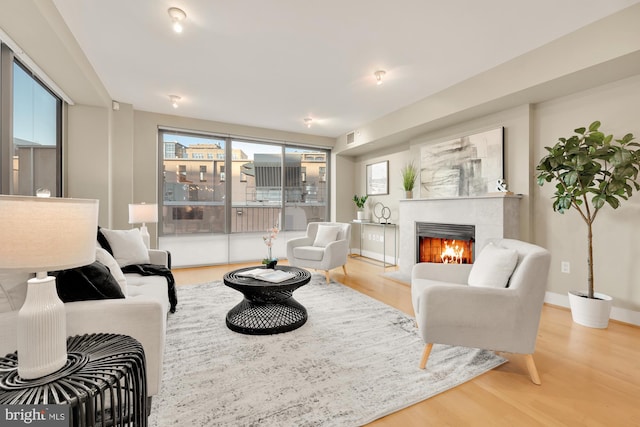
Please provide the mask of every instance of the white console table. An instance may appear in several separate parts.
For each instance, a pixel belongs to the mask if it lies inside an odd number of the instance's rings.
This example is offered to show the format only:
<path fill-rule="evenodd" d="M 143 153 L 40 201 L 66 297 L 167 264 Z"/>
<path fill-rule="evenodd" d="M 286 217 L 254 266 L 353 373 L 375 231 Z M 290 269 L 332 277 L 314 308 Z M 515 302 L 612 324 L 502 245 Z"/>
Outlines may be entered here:
<path fill-rule="evenodd" d="M 359 225 L 359 256 L 363 256 L 362 251 L 363 236 L 367 227 L 374 227 L 382 230 L 382 246 L 383 258 L 382 262 L 384 268 L 397 265 L 397 224 L 383 223 L 369 222 L 351 221 L 351 224 L 355 225 Z M 394 260 L 393 264 L 387 262 L 386 256 L 387 248 L 386 241 L 387 243 L 387 229 L 391 230 L 393 235 L 393 254 Z"/>

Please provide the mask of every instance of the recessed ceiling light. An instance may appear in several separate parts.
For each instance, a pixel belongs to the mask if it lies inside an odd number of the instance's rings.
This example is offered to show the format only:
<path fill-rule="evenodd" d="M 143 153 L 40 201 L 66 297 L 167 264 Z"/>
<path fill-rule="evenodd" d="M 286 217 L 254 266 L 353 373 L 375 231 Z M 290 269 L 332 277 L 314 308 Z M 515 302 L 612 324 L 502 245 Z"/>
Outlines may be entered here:
<path fill-rule="evenodd" d="M 179 105 L 179 103 L 178 103 L 181 99 L 181 97 L 176 95 L 169 95 L 170 102 L 174 109 L 177 109 Z"/>
<path fill-rule="evenodd" d="M 310 128 L 313 120 L 311 117 L 306 117 L 308 118 L 304 118 L 304 122 L 307 128 Z"/>
<path fill-rule="evenodd" d="M 377 85 L 381 85 L 383 82 L 383 77 L 385 76 L 386 72 L 383 70 L 378 70 L 374 72 L 374 75 L 376 79 L 377 83 Z"/>
<path fill-rule="evenodd" d="M 168 8 L 168 13 L 171 18 L 172 22 L 173 30 L 177 33 L 181 33 L 183 30 L 182 21 L 186 19 L 186 13 L 181 9 L 174 7 Z"/>

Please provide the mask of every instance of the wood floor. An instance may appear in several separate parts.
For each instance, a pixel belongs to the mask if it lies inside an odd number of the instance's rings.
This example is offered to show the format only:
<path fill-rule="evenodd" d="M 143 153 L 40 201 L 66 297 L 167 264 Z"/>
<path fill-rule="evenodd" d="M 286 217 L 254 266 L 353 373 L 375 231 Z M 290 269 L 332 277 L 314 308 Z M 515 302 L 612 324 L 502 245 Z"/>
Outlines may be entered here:
<path fill-rule="evenodd" d="M 524 358 L 516 354 L 502 354 L 509 362 L 467 383 L 371 423 L 370 426 L 408 427 L 419 426 L 640 426 L 640 328 L 611 321 L 607 330 L 600 330 L 583 327 L 572 322 L 570 312 L 563 308 L 544 305 L 534 358 L 543 384 L 537 387 L 530 381 Z M 346 277 L 340 268 L 331 271 L 333 279 L 412 315 L 409 286 L 381 276 L 384 268 L 377 264 L 362 258 L 349 258 Z M 244 265 L 217 266 L 174 270 L 177 285 L 201 283 L 221 279 L 225 272 Z M 417 370 L 421 354 L 415 354 L 415 361 Z"/>

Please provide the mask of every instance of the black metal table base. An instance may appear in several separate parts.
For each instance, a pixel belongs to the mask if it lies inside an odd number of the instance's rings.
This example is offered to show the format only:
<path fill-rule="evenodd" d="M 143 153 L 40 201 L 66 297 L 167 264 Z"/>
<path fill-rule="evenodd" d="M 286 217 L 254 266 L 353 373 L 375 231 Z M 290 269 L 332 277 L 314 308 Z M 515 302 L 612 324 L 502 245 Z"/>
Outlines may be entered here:
<path fill-rule="evenodd" d="M 230 272 L 224 276 L 224 283 L 228 286 L 239 291 L 244 295 L 244 299 L 229 311 L 226 317 L 226 323 L 228 328 L 236 332 L 253 335 L 268 335 L 292 331 L 304 325 L 307 320 L 307 309 L 292 297 L 294 290 L 308 283 L 310 279 L 310 273 L 300 268 L 285 266 L 278 266 L 277 269 L 289 272 L 293 274 L 292 278 L 279 283 L 271 283 L 239 275 L 243 271 L 255 268 L 251 267 Z"/>
<path fill-rule="evenodd" d="M 246 298 L 230 310 L 226 317 L 226 325 L 233 331 L 246 334 L 263 335 L 274 334 L 286 332 L 299 328 L 307 321 L 307 310 L 291 296 L 291 292 L 282 292 L 290 296 L 283 295 L 283 300 L 272 301 L 266 302 L 262 300 L 255 301 Z"/>
<path fill-rule="evenodd" d="M 69 337 L 67 341 L 68 359 L 66 366 L 51 374 L 37 379 L 23 379 L 17 374 L 18 358 L 16 352 L 0 358 L 0 404 L 70 404 L 70 426 L 147 426 L 146 362 L 143 349 L 140 343 L 129 336 L 112 334 L 89 334 L 80 336 Z"/>

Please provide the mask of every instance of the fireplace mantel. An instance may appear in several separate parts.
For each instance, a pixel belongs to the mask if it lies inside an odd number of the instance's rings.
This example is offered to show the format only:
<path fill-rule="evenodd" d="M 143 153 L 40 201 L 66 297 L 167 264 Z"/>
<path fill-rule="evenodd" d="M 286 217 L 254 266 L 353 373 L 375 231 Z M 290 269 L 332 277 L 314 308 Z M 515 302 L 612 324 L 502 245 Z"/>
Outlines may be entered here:
<path fill-rule="evenodd" d="M 426 222 L 471 225 L 475 225 L 476 246 L 479 250 L 486 244 L 486 240 L 492 238 L 518 238 L 519 234 L 520 201 L 523 196 L 514 194 L 498 193 L 481 196 L 428 199 L 409 199 L 400 201 L 399 210 L 399 263 L 400 271 L 404 274 L 410 275 L 412 267 L 416 262 L 416 222 Z"/>

